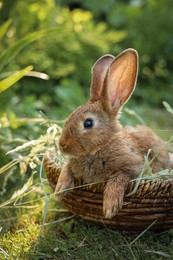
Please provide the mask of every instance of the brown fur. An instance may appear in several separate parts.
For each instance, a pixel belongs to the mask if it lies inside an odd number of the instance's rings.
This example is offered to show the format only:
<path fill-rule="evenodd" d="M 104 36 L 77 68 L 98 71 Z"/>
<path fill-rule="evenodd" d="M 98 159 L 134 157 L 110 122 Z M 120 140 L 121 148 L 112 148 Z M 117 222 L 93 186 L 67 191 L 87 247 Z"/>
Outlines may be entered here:
<path fill-rule="evenodd" d="M 131 179 L 137 177 L 143 168 L 144 162 L 144 158 L 150 149 L 152 149 L 149 154 L 149 161 L 152 161 L 151 165 L 154 172 L 167 168 L 169 163 L 169 155 L 165 145 L 155 133 L 150 129 L 144 126 L 130 127 L 123 128 L 118 121 L 120 108 L 130 97 L 135 87 L 138 67 L 138 56 L 136 51 L 132 49 L 128 49 L 115 58 L 110 55 L 103 56 L 94 64 L 90 94 L 90 98 L 88 103 L 76 109 L 69 117 L 64 126 L 59 142 L 59 147 L 62 152 L 68 155 L 68 160 L 62 170 L 56 187 L 56 191 L 58 198 L 64 196 L 68 189 L 73 188 L 74 184 L 74 178 L 82 178 L 85 183 L 105 181 L 107 182 L 105 187 L 103 203 L 103 210 L 105 217 L 112 218 L 122 206 L 124 193 L 127 186 Z M 94 122 L 94 127 L 85 130 L 83 123 L 88 118 L 92 118 Z"/>

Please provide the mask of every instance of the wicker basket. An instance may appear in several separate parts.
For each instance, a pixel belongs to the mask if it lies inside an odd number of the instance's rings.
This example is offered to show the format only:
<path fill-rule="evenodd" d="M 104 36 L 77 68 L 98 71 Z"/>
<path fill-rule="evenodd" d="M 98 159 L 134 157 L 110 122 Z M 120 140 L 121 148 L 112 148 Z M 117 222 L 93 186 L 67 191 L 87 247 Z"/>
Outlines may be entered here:
<path fill-rule="evenodd" d="M 132 196 L 127 196 L 127 194 L 131 193 L 135 186 L 136 182 L 132 181 L 129 185 L 126 191 L 123 208 L 119 211 L 117 215 L 111 219 L 105 219 L 103 215 L 103 192 L 105 184 L 83 185 L 82 181 L 76 179 L 75 186 L 77 187 L 70 192 L 63 198 L 62 203 L 68 210 L 83 219 L 88 221 L 107 226 L 113 229 L 131 231 L 137 231 L 144 230 L 149 227 L 153 230 L 161 231 L 166 229 L 173 228 L 173 179 L 155 179 L 153 180 L 142 180 L 139 185 L 137 190 Z M 54 189 L 61 169 L 49 158 L 45 158 L 44 164 L 48 179 L 51 187 Z"/>

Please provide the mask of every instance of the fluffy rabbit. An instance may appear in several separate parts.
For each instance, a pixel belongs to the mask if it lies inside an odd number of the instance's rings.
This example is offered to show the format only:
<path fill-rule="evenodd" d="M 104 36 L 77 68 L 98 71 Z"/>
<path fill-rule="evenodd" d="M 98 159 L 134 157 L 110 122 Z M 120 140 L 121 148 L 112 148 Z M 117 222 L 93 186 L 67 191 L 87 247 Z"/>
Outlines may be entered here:
<path fill-rule="evenodd" d="M 160 139 L 152 130 L 145 126 L 129 127 L 122 127 L 118 121 L 120 109 L 127 101 L 133 92 L 135 87 L 138 69 L 138 53 L 133 49 L 127 49 L 118 56 L 114 57 L 110 55 L 106 55 L 100 58 L 94 65 L 92 71 L 92 77 L 89 100 L 86 104 L 79 107 L 70 115 L 65 124 L 59 142 L 59 148 L 61 152 L 67 155 L 67 161 L 61 171 L 55 191 L 58 198 L 61 199 L 66 193 L 70 189 L 74 187 L 74 178 L 82 178 L 85 183 L 101 182 L 106 181 L 103 200 L 103 213 L 106 218 L 112 218 L 122 206 L 124 193 L 131 179 L 137 177 L 140 173 L 144 164 L 144 158 L 150 149 L 149 158 L 153 172 L 156 172 L 169 167 L 169 155 L 165 145 Z"/>

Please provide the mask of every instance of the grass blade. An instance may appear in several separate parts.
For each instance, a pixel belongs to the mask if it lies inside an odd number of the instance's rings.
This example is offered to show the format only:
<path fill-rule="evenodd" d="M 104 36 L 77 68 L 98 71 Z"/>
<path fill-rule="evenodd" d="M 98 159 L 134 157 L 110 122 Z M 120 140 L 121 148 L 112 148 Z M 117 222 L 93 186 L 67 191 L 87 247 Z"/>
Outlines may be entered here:
<path fill-rule="evenodd" d="M 35 173 L 33 173 L 26 183 L 23 186 L 20 190 L 18 190 L 15 192 L 14 193 L 11 198 L 0 204 L 0 208 L 2 208 L 6 206 L 7 205 L 11 204 L 11 203 L 16 201 L 20 198 L 24 197 L 28 189 L 32 186 L 33 182 L 33 174 Z"/>
<path fill-rule="evenodd" d="M 147 231 L 159 220 L 157 219 L 154 221 L 142 232 L 130 243 L 130 245 L 134 244 L 142 235 L 145 235 L 143 234 L 147 232 L 145 231 Z"/>
<path fill-rule="evenodd" d="M 143 118 L 139 116 L 135 111 L 128 108 L 124 108 L 124 111 L 130 115 L 135 117 L 140 123 L 140 124 L 145 125 L 146 125 L 145 121 L 142 119 Z"/>
<path fill-rule="evenodd" d="M 144 249 L 145 252 L 150 253 L 157 254 L 158 256 L 162 256 L 166 258 L 171 258 L 171 255 L 161 251 L 145 250 Z"/>
<path fill-rule="evenodd" d="M 0 81 L 0 93 L 1 93 L 10 87 L 19 80 L 23 77 L 30 71 L 31 71 L 33 67 L 31 66 L 29 66 L 21 70 L 16 72 L 7 78 Z"/>
<path fill-rule="evenodd" d="M 28 180 L 23 186 L 22 188 L 14 192 L 14 193 L 11 198 L 12 200 L 21 198 L 22 196 L 23 198 L 23 193 L 24 195 L 26 191 L 32 186 L 33 182 L 33 173 L 30 178 Z"/>
<path fill-rule="evenodd" d="M 134 194 L 134 192 L 135 194 L 137 190 L 144 174 L 147 168 L 148 169 L 150 167 L 150 163 L 152 163 L 148 161 L 148 158 L 151 151 L 151 149 L 149 149 L 147 155 L 145 156 L 144 157 L 145 160 L 144 163 L 142 170 L 140 174 L 139 178 L 137 178 L 137 180 L 136 184 L 134 188 L 130 193 L 125 196 L 128 197 Z"/>
<path fill-rule="evenodd" d="M 0 28 L 0 38 L 1 40 L 6 33 L 12 21 L 12 19 L 10 19 L 6 21 Z"/>
<path fill-rule="evenodd" d="M 167 111 L 168 112 L 173 115 L 173 108 L 165 101 L 162 102 L 164 106 Z"/>
<path fill-rule="evenodd" d="M 13 167 L 14 166 L 19 163 L 19 160 L 18 159 L 14 159 L 14 160 L 10 162 L 4 166 L 0 168 L 0 174 L 1 174 L 6 171 Z"/>
<path fill-rule="evenodd" d="M 28 71 L 30 72 L 26 73 L 26 76 L 33 77 L 45 80 L 49 80 L 49 75 L 46 74 L 38 71 Z M 10 72 L 1 73 L 0 76 L 0 80 L 1 80 L 10 76 L 16 72 L 18 71 L 8 71 Z"/>
<path fill-rule="evenodd" d="M 44 161 L 44 156 L 43 156 L 41 165 L 40 170 L 40 174 L 39 174 L 41 185 L 45 195 L 45 204 L 42 223 L 40 230 L 39 236 L 38 237 L 38 241 L 39 241 L 42 235 L 43 230 L 46 219 L 48 209 L 49 205 L 49 198 L 46 192 L 43 181 L 42 180 L 42 176 Z M 36 250 L 37 243 L 35 244 L 35 248 Z"/>
<path fill-rule="evenodd" d="M 32 33 L 24 37 L 16 43 L 11 47 L 10 47 L 0 55 L 0 70 L 1 70 L 12 60 L 13 60 L 16 55 L 25 47 L 29 44 L 42 37 L 48 35 L 46 34 L 51 33 L 57 31 L 57 28 L 53 28 L 51 29 L 43 30 Z"/>

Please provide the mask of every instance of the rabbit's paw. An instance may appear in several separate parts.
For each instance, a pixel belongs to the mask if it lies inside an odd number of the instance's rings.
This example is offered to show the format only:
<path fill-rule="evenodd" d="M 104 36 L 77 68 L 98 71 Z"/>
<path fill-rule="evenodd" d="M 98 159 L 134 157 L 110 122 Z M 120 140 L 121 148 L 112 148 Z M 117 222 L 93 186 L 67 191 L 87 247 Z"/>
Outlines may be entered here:
<path fill-rule="evenodd" d="M 62 197 L 66 195 L 74 186 L 74 180 L 72 176 L 69 175 L 71 174 L 65 173 L 62 172 L 59 177 L 58 182 L 55 189 L 55 195 L 57 199 L 62 199 Z"/>
<path fill-rule="evenodd" d="M 74 186 L 74 184 L 72 180 L 67 183 L 63 183 L 61 181 L 60 183 L 58 182 L 55 189 L 55 195 L 57 199 L 62 199 L 62 197 L 66 195 Z"/>
<path fill-rule="evenodd" d="M 118 210 L 122 208 L 123 200 L 123 196 L 118 198 L 113 197 L 115 198 L 108 197 L 104 198 L 103 205 L 103 211 L 105 218 L 111 219 L 113 217 L 118 213 Z"/>
<path fill-rule="evenodd" d="M 123 203 L 124 191 L 123 187 L 116 187 L 115 182 L 112 186 L 112 184 L 109 185 L 107 184 L 104 194 L 103 203 L 103 213 L 105 217 L 106 218 L 110 219 L 115 216 L 118 212 L 118 210 L 122 208 Z"/>

